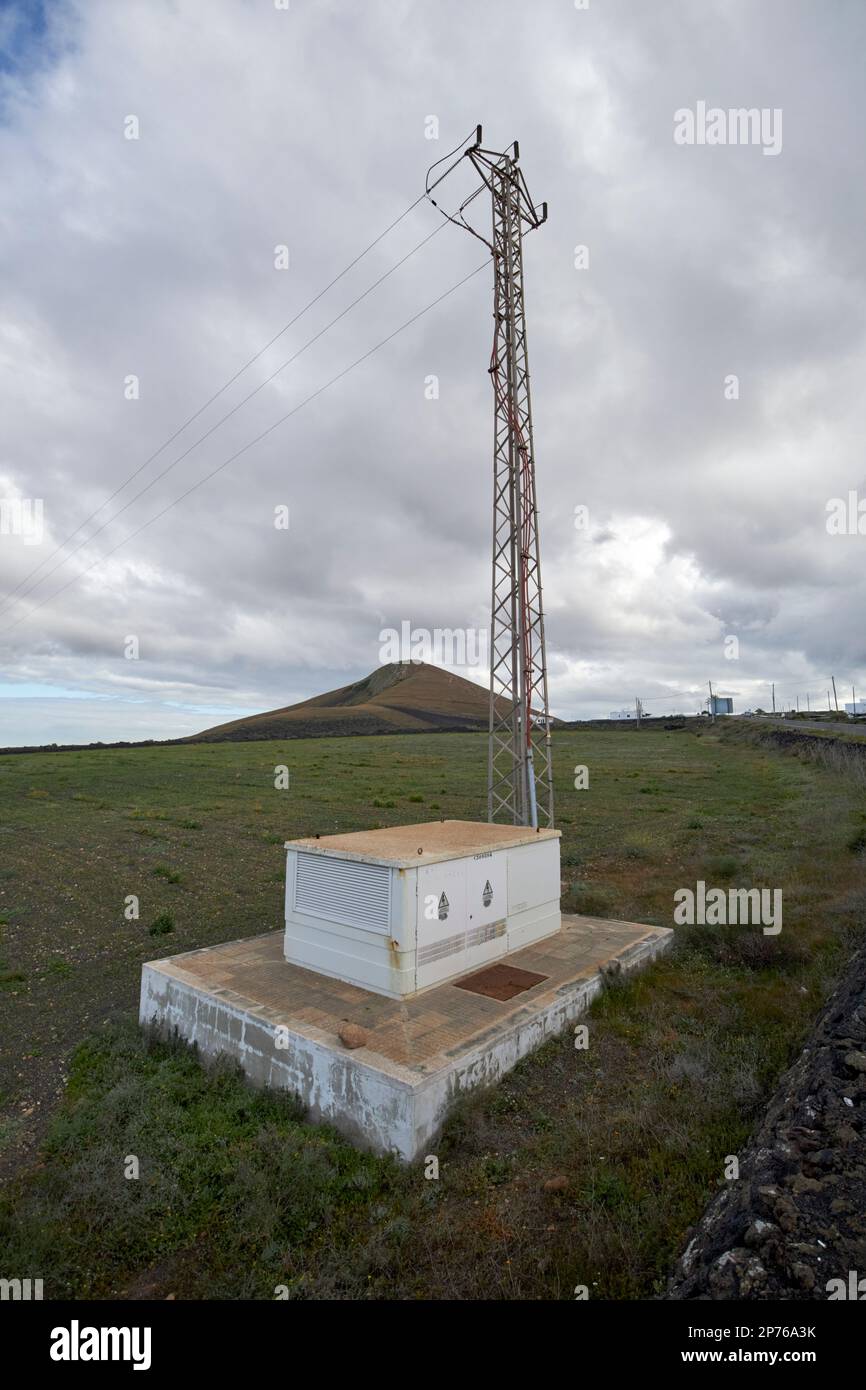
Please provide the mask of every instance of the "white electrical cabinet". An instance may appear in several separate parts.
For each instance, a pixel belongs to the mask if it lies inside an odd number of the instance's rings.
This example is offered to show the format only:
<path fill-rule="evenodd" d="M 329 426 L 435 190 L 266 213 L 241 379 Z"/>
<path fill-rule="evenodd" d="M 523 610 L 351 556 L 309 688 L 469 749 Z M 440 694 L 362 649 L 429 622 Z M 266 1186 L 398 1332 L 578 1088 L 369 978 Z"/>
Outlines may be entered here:
<path fill-rule="evenodd" d="M 560 930 L 559 831 L 461 821 L 442 821 L 287 842 L 285 957 L 289 962 L 394 998 L 403 998 L 462 975 Z"/>

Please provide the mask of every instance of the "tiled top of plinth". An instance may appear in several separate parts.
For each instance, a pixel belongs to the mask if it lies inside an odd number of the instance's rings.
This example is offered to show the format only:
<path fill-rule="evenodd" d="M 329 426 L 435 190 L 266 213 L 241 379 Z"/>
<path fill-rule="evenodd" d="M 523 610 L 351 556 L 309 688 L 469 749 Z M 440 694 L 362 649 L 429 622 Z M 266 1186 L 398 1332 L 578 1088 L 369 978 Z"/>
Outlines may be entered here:
<path fill-rule="evenodd" d="M 541 829 L 457 820 L 443 820 L 416 824 L 308 838 L 286 842 L 286 848 L 404 868 L 524 845 L 542 839 L 558 839 L 560 832 L 554 829 Z"/>
<path fill-rule="evenodd" d="M 271 1029 L 279 1024 L 338 1053 L 344 1051 L 337 1034 L 346 1022 L 361 1026 L 368 1034 L 368 1043 L 350 1056 L 412 1086 L 481 1046 L 491 1046 L 519 1020 L 531 1020 L 616 963 L 624 967 L 662 946 L 674 935 L 669 929 L 619 921 L 563 916 L 561 932 L 501 959 L 537 976 L 538 983 L 505 1002 L 465 990 L 452 981 L 405 1000 L 391 999 L 285 962 L 282 931 L 149 962 L 147 967 L 218 1000 Z"/>

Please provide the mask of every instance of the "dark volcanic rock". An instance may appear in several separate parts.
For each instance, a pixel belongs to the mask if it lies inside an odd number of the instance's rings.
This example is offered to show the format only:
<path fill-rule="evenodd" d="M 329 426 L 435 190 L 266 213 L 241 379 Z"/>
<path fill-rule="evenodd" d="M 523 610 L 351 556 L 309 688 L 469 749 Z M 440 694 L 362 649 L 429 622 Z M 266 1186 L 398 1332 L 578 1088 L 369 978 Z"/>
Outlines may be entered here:
<path fill-rule="evenodd" d="M 866 1000 L 866 949 L 856 954 L 797 1060 L 785 1075 L 760 1126 L 740 1160 L 740 1177 L 717 1194 L 693 1230 L 665 1295 L 668 1299 L 826 1299 L 829 1279 L 848 1281 L 851 1270 L 866 1275 Z"/>

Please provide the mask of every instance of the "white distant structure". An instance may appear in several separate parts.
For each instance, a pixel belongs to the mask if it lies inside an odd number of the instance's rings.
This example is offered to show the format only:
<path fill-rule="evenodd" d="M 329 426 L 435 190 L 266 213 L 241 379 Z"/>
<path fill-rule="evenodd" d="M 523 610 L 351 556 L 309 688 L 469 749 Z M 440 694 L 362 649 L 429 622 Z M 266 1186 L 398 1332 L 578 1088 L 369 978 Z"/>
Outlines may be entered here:
<path fill-rule="evenodd" d="M 634 721 L 636 718 L 636 711 L 633 709 L 624 709 L 620 710 L 611 711 L 609 715 L 609 719 L 619 721 L 630 720 Z"/>
<path fill-rule="evenodd" d="M 847 716 L 866 715 L 866 700 L 855 700 L 857 701 L 845 703 L 845 711 Z"/>

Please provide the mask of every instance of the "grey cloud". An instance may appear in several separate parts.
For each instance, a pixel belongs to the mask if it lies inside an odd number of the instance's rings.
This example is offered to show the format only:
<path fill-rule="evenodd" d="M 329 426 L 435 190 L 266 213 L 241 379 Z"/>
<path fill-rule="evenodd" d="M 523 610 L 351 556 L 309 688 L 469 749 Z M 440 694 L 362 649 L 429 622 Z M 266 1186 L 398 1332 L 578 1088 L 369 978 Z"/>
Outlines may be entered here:
<path fill-rule="evenodd" d="M 827 537 L 825 500 L 864 485 L 864 307 L 861 59 L 866 13 L 848 4 L 821 11 L 801 0 L 653 6 L 628 0 L 578 10 L 558 0 L 294 5 L 287 14 L 238 0 L 179 5 L 99 0 L 50 12 L 43 41 L 0 74 L 3 410 L 0 491 L 45 498 L 50 541 L 41 549 L 0 540 L 0 589 L 10 589 L 421 191 L 425 168 L 482 120 L 491 143 L 519 138 L 530 189 L 550 204 L 550 222 L 525 243 L 552 691 L 557 713 L 591 714 L 735 675 L 745 700 L 772 678 L 820 693 L 828 671 L 863 684 L 864 538 Z M 376 663 L 382 626 L 483 626 L 489 589 L 491 404 L 486 370 L 492 330 L 488 269 L 58 596 L 0 617 L 4 681 L 86 689 L 111 700 L 0 701 L 1 742 L 44 740 L 190 732 L 211 721 L 194 707 L 243 711 L 286 703 L 361 675 Z M 479 263 L 484 248 L 448 226 L 34 594 L 41 601 Z M 422 204 L 121 495 L 124 501 L 437 225 L 437 213 Z M 773 160 L 754 148 L 676 147 L 672 113 L 697 102 L 783 108 L 784 150 Z M 575 504 L 591 508 L 590 545 L 578 546 L 572 522 Z M 740 662 L 723 661 L 724 629 L 740 634 Z M 273 508 L 291 505 L 291 532 L 274 531 Z M 142 661 L 122 659 L 126 634 L 140 637 Z M 141 400 L 122 399 L 126 374 L 140 375 Z M 141 140 L 123 140 L 122 120 L 139 115 Z M 291 270 L 274 270 L 274 246 L 290 246 Z M 724 400 L 723 378 L 740 376 L 740 400 Z M 573 249 L 590 246 L 590 270 L 574 269 Z M 424 140 L 426 116 L 439 117 L 440 140 Z M 429 375 L 439 377 L 439 400 L 424 400 Z"/>

